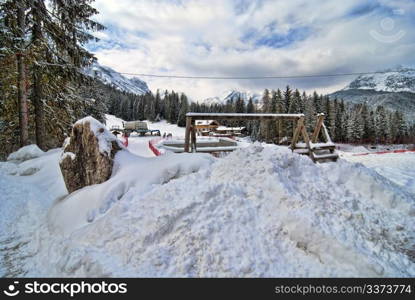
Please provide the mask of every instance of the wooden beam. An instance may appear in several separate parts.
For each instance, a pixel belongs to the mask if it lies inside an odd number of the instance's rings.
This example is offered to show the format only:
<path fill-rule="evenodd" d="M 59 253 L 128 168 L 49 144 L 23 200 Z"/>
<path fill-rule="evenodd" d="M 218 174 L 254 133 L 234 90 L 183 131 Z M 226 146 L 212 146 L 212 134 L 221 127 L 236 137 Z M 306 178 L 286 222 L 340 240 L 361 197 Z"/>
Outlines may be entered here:
<path fill-rule="evenodd" d="M 313 150 L 312 151 L 311 146 L 309 136 L 307 132 L 307 130 L 305 126 L 303 126 L 301 131 L 303 138 L 308 150 L 309 150 L 309 157 L 315 162 Z"/>
<path fill-rule="evenodd" d="M 191 152 L 189 151 L 190 139 L 190 133 L 191 129 L 192 117 L 186 117 L 186 126 L 185 139 L 184 152 Z"/>
<path fill-rule="evenodd" d="M 291 145 L 291 149 L 294 150 L 298 141 L 299 137 L 303 127 L 304 127 L 304 116 L 297 121 L 297 126 L 294 132 L 292 141 Z"/>
<path fill-rule="evenodd" d="M 324 123 L 322 124 L 323 134 L 324 136 L 326 141 L 324 142 L 331 143 L 332 143 L 332 141 L 328 131 Z"/>
<path fill-rule="evenodd" d="M 322 125 L 324 121 L 325 115 L 323 114 L 319 114 L 315 129 L 314 130 L 311 140 L 312 143 L 316 143 L 321 129 Z"/>
<path fill-rule="evenodd" d="M 297 120 L 302 117 L 304 117 L 304 114 L 265 114 L 233 113 L 187 113 L 186 116 L 191 117 L 195 120 L 278 120 L 276 119 L 285 120 Z"/>
<path fill-rule="evenodd" d="M 195 120 L 191 120 L 191 152 L 195 152 L 197 151 L 196 144 L 196 131 Z"/>

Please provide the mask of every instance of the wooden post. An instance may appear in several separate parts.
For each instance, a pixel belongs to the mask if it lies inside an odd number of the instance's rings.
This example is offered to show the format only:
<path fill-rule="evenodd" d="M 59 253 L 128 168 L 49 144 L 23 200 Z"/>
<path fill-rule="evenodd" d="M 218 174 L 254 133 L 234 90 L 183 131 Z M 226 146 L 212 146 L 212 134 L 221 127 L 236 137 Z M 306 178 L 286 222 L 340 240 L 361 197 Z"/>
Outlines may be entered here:
<path fill-rule="evenodd" d="M 291 145 L 291 149 L 294 150 L 298 141 L 300 133 L 302 132 L 302 128 L 304 127 L 304 117 L 300 117 L 297 122 L 297 126 L 294 132 L 292 141 Z"/>
<path fill-rule="evenodd" d="M 323 114 L 319 114 L 315 129 L 314 130 L 311 140 L 312 143 L 316 143 L 321 129 L 322 125 L 324 121 L 325 115 Z"/>
<path fill-rule="evenodd" d="M 191 149 L 192 151 L 190 152 L 195 152 L 197 151 L 196 146 L 196 131 L 195 120 L 192 119 L 191 124 Z"/>
<path fill-rule="evenodd" d="M 309 157 L 315 162 L 313 150 L 311 149 L 310 140 L 308 135 L 307 130 L 305 126 L 303 126 L 301 131 L 304 141 L 306 144 L 307 148 L 309 151 Z"/>
<path fill-rule="evenodd" d="M 190 133 L 191 129 L 192 117 L 186 117 L 186 126 L 185 139 L 184 152 L 191 152 L 189 151 L 190 139 Z"/>

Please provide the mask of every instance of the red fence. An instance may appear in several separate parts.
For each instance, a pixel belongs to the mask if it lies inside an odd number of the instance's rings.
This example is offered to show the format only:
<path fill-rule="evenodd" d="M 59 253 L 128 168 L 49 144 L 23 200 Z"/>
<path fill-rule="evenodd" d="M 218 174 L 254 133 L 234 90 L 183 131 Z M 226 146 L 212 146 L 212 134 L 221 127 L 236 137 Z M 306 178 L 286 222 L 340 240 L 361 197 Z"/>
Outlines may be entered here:
<path fill-rule="evenodd" d="M 124 135 L 123 134 L 124 141 L 121 143 L 126 147 L 128 147 L 128 136 Z"/>
<path fill-rule="evenodd" d="M 415 150 L 405 150 L 402 149 L 398 150 L 385 151 L 377 152 L 373 152 L 365 153 L 353 154 L 353 156 L 363 156 L 371 154 L 380 154 L 397 153 L 402 153 L 411 152 L 415 152 Z"/>
<path fill-rule="evenodd" d="M 148 144 L 151 151 L 153 152 L 155 156 L 160 156 L 162 154 L 159 150 L 155 145 L 156 144 L 161 140 L 163 139 L 158 138 L 160 139 L 156 139 L 150 140 Z"/>

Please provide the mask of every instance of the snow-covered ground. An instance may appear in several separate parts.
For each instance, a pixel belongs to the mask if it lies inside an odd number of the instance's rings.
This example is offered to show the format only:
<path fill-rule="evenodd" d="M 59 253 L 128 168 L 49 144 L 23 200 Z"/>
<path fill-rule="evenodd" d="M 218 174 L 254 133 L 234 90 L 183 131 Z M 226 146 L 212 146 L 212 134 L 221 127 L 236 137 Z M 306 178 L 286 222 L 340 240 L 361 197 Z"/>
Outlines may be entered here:
<path fill-rule="evenodd" d="M 415 200 L 415 153 L 408 152 L 406 153 L 388 153 L 379 155 L 375 154 L 360 156 L 356 156 L 345 153 L 341 154 L 343 158 L 351 162 L 360 163 L 374 170 L 381 175 L 387 178 L 398 185 L 403 189 L 413 194 Z"/>
<path fill-rule="evenodd" d="M 415 214 L 414 173 L 410 167 L 415 161 L 415 153 L 357 156 L 344 152 L 338 163 L 315 164 L 307 157 L 294 154 L 286 148 L 270 145 L 253 144 L 218 159 L 206 154 L 172 154 L 156 157 L 144 151 L 150 138 L 132 137 L 128 151 L 122 151 L 117 154 L 114 172 L 110 180 L 102 184 L 84 188 L 68 196 L 59 170 L 60 148 L 43 154 L 32 147 L 23 150 L 9 161 L 0 163 L 0 182 L 2 189 L 0 196 L 0 276 L 111 276 L 202 277 L 345 276 L 415 276 Z M 181 137 L 184 130 L 159 121 L 149 127 Z"/>
<path fill-rule="evenodd" d="M 151 136 L 147 135 L 143 137 L 134 133 L 129 137 L 128 142 L 128 148 L 131 153 L 141 156 L 146 157 L 154 157 L 154 153 L 149 149 L 148 145 L 148 141 L 159 138 L 156 136 Z M 149 126 L 149 129 L 160 130 L 161 135 L 167 134 L 172 134 L 173 137 L 182 138 L 185 136 L 185 128 L 179 127 L 177 125 L 168 123 L 164 120 L 159 122 L 148 122 Z M 123 120 L 112 115 L 106 115 L 106 127 L 109 129 L 114 126 L 118 126 L 123 129 Z M 124 138 L 118 137 L 122 140 Z"/>

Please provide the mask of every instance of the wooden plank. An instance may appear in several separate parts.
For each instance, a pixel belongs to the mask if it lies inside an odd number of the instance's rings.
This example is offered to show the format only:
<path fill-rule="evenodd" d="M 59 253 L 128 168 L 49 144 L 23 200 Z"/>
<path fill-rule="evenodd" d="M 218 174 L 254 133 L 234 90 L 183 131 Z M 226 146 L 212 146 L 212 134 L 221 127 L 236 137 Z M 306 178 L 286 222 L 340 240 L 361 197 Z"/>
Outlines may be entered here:
<path fill-rule="evenodd" d="M 303 126 L 301 130 L 301 131 L 303 138 L 308 150 L 308 154 L 311 159 L 315 162 L 314 156 L 313 149 L 311 149 L 310 139 L 305 126 Z"/>
<path fill-rule="evenodd" d="M 185 139 L 184 152 L 191 152 L 189 151 L 190 139 L 190 134 L 192 119 L 192 117 L 186 117 L 186 126 Z"/>
<path fill-rule="evenodd" d="M 193 152 L 193 153 L 197 151 L 196 146 L 196 134 L 195 121 L 194 118 L 191 122 L 191 152 Z"/>
<path fill-rule="evenodd" d="M 324 123 L 322 124 L 323 134 L 325 138 L 327 143 L 332 143 L 332 141 L 328 131 Z"/>
<path fill-rule="evenodd" d="M 297 126 L 295 130 L 293 135 L 293 139 L 291 145 L 291 149 L 294 150 L 299 138 L 302 128 L 304 125 L 304 118 L 300 118 L 297 122 Z"/>
<path fill-rule="evenodd" d="M 316 143 L 325 117 L 324 114 L 319 114 L 318 117 L 318 119 L 311 139 L 312 143 Z"/>
<path fill-rule="evenodd" d="M 242 113 L 238 114 L 237 113 L 233 114 L 227 113 L 187 113 L 186 116 L 191 117 L 196 120 L 278 120 L 276 119 L 285 120 L 297 120 L 305 115 L 302 114 L 246 114 Z"/>

